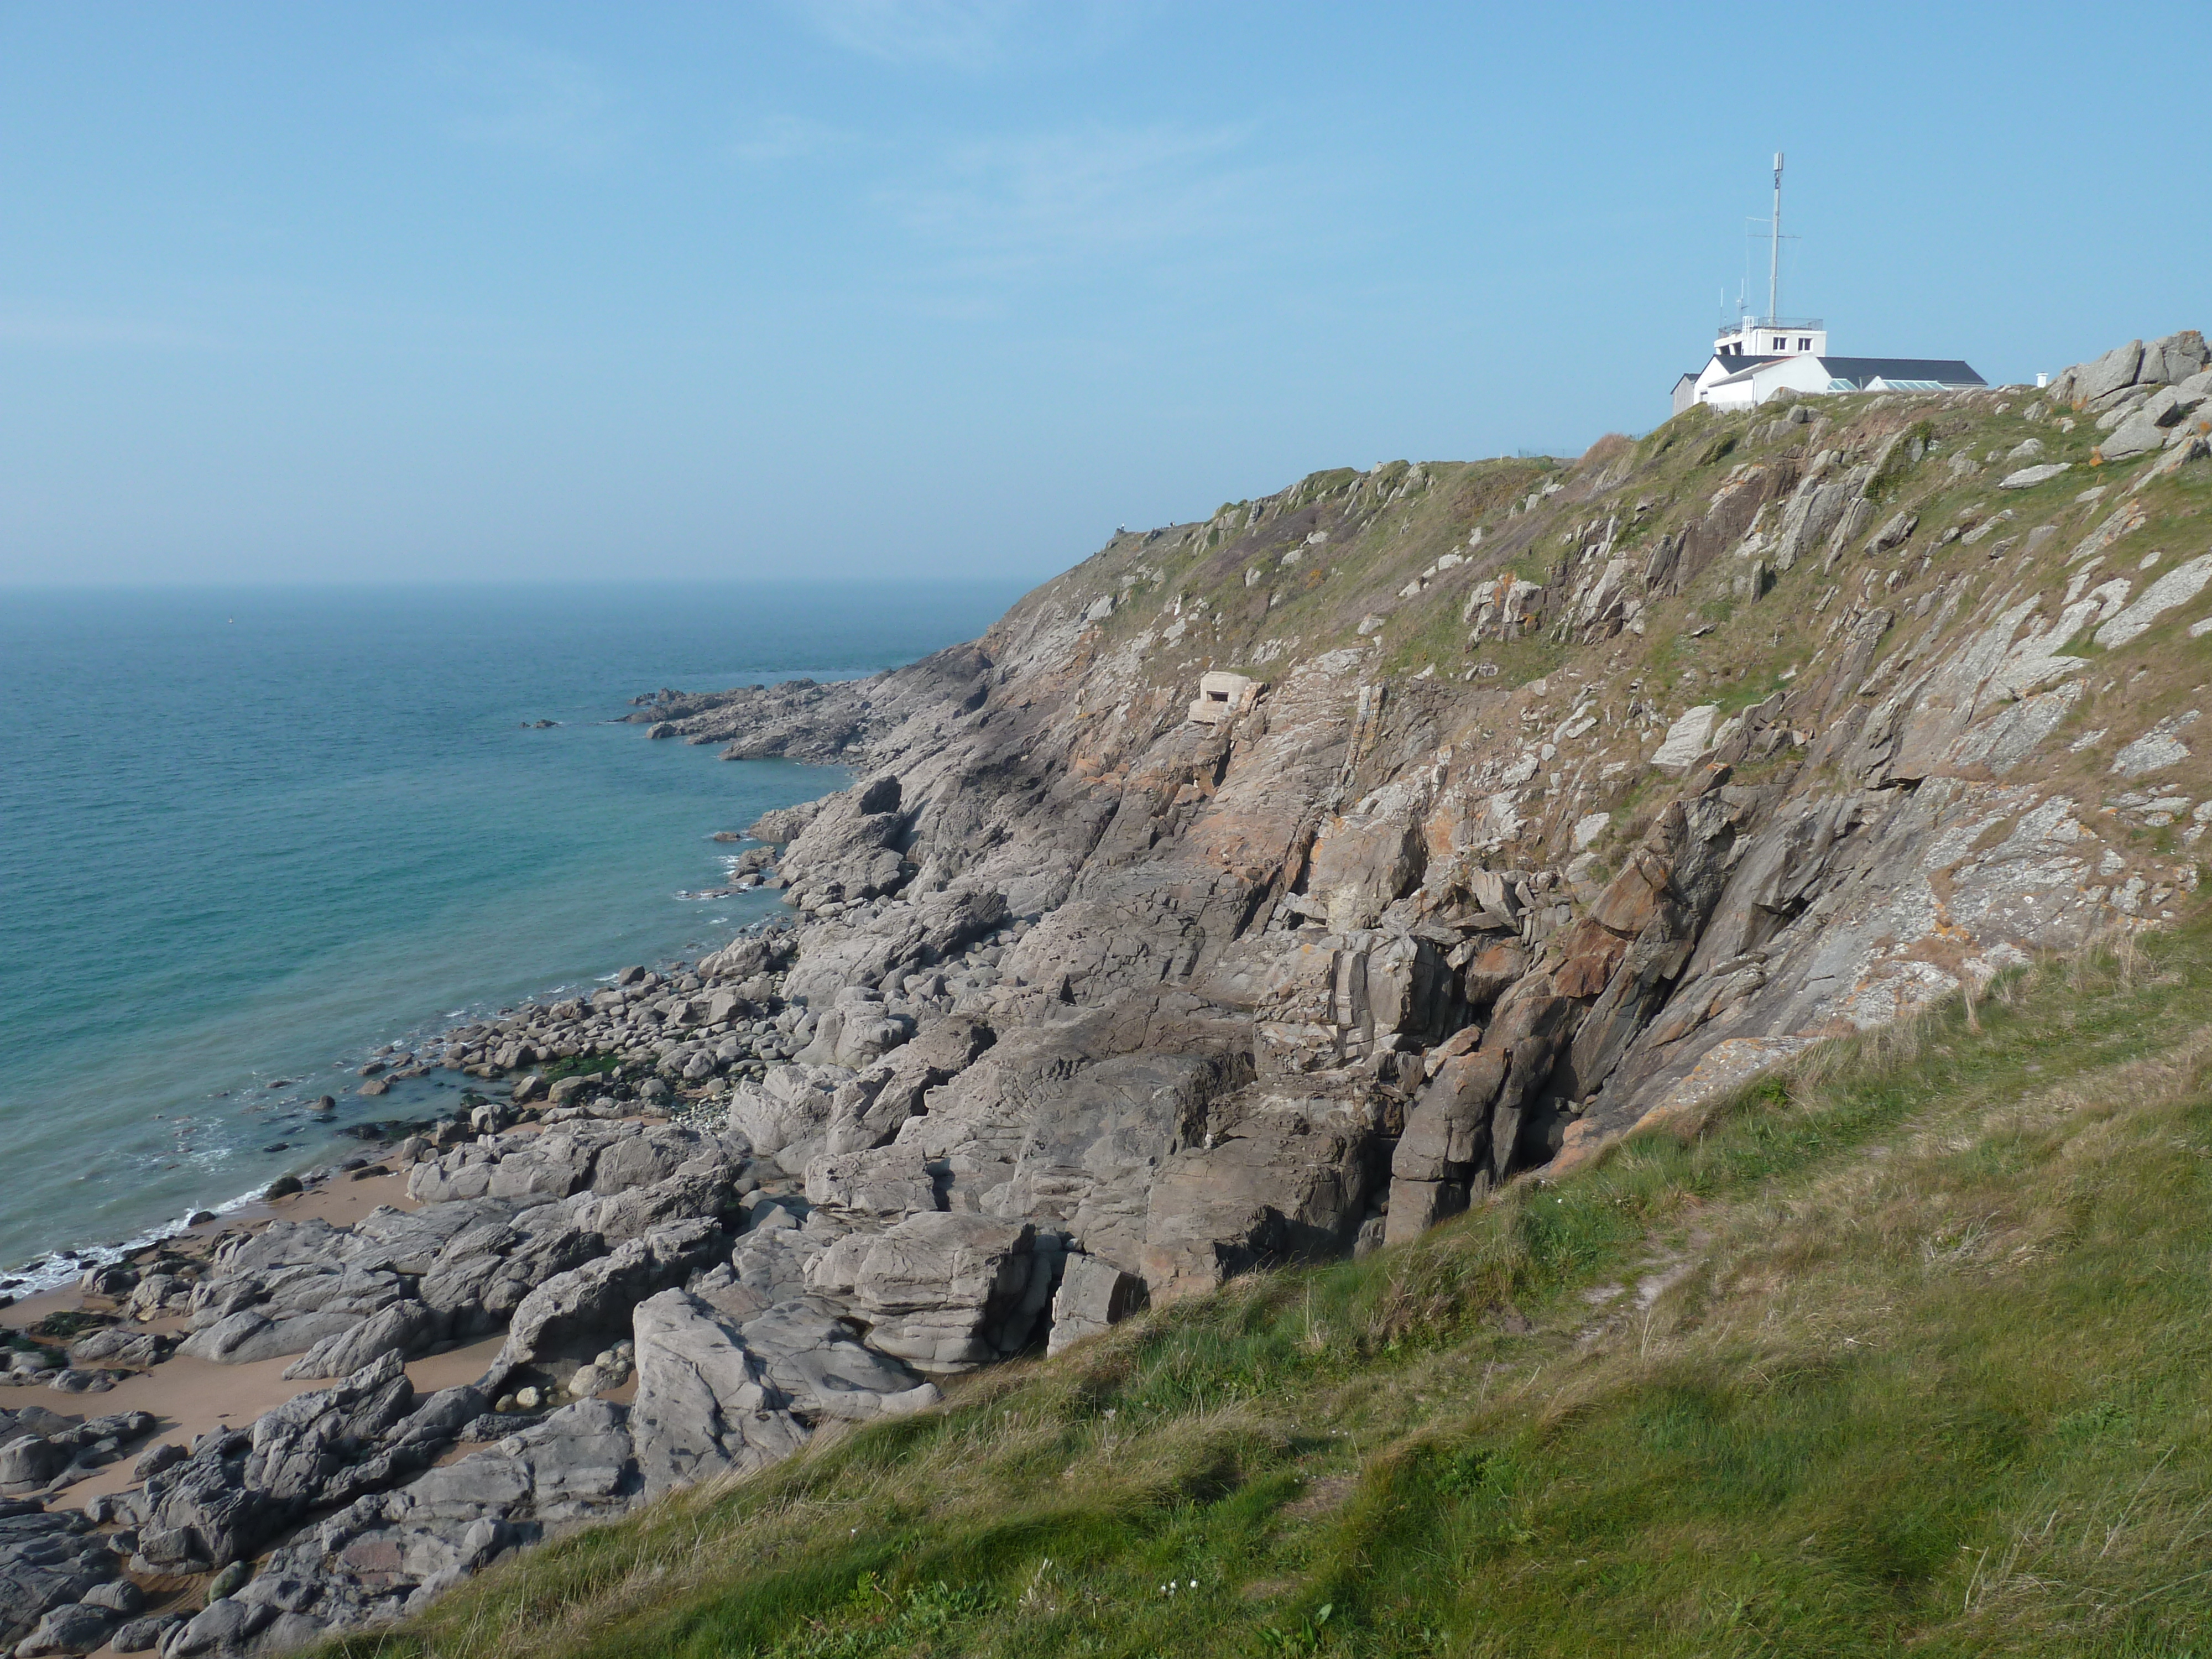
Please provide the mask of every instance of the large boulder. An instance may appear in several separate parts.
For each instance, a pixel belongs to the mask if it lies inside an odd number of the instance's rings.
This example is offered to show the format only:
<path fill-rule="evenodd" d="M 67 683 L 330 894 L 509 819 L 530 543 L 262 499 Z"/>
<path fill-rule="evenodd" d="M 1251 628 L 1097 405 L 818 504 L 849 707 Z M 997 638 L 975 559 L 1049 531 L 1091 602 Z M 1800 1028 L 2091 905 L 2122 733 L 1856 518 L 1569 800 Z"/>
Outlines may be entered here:
<path fill-rule="evenodd" d="M 301 1393 L 256 1420 L 242 1473 L 243 1484 L 274 1509 L 296 1509 L 323 1498 L 327 1483 L 340 1469 L 362 1461 L 386 1430 L 410 1414 L 416 1399 L 398 1350 L 389 1349 L 333 1388 Z"/>
<path fill-rule="evenodd" d="M 2136 383 L 2143 356 L 2142 342 L 2136 339 L 2070 371 L 2070 395 L 2077 403 L 2087 404 Z"/>
<path fill-rule="evenodd" d="M 1471 1196 L 1489 1187 L 1490 1111 L 1507 1074 L 1508 1057 L 1498 1053 L 1475 1051 L 1446 1059 L 1410 1111 L 1393 1158 L 1387 1241 L 1395 1243 L 1413 1237 L 1467 1205 Z"/>
<path fill-rule="evenodd" d="M 1324 825 L 1314 842 L 1306 887 L 1325 906 L 1328 927 L 1334 933 L 1346 933 L 1372 927 L 1388 905 L 1418 886 L 1425 866 L 1426 848 L 1418 823 L 1409 815 L 1385 814 L 1375 816 L 1340 817 Z"/>
<path fill-rule="evenodd" d="M 1056 1354 L 1075 1342 L 1102 1333 L 1146 1305 L 1147 1293 L 1142 1279 L 1097 1256 L 1073 1252 L 1066 1257 L 1061 1279 L 1051 1303 L 1052 1324 L 1048 1337 L 1048 1354 Z"/>
<path fill-rule="evenodd" d="M 33 1433 L 25 1433 L 0 1444 L 0 1493 L 14 1493 L 41 1488 L 71 1462 L 70 1449 L 58 1440 Z"/>
<path fill-rule="evenodd" d="M 2136 383 L 2164 386 L 2179 384 L 2203 371 L 2212 359 L 2203 336 L 2197 330 L 2184 330 L 2145 344 L 2136 374 Z"/>
<path fill-rule="evenodd" d="M 635 1309 L 633 1328 L 640 1390 L 630 1416 L 630 1428 L 645 1493 L 648 1498 L 713 1474 L 750 1472 L 787 1456 L 805 1443 L 808 1431 L 789 1409 L 789 1397 L 766 1379 L 764 1362 L 711 1305 L 680 1289 L 670 1289 L 641 1303 Z"/>
<path fill-rule="evenodd" d="M 962 1372 L 1018 1350 L 1025 1343 L 1049 1296 L 1049 1263 L 1038 1255 L 1034 1225 L 969 1213 L 932 1212 L 915 1215 L 869 1241 L 858 1262 L 853 1286 L 854 1305 L 872 1323 L 871 1344 L 927 1374 Z"/>
<path fill-rule="evenodd" d="M 327 1338 L 349 1333 L 362 1322 L 365 1315 L 342 1310 L 317 1310 L 273 1319 L 257 1309 L 246 1309 L 222 1317 L 185 1339 L 178 1351 L 189 1357 L 225 1364 L 245 1364 L 306 1352 Z"/>
<path fill-rule="evenodd" d="M 483 1452 L 419 1472 L 404 1487 L 364 1493 L 270 1553 L 244 1588 L 214 1603 L 173 1640 L 177 1648 L 228 1656 L 241 1650 L 274 1654 L 295 1650 L 326 1629 L 349 1627 L 419 1613 L 435 1595 L 512 1549 L 540 1539 L 550 1526 L 611 1517 L 632 1504 L 641 1487 L 623 1407 L 590 1400 L 562 1409 Z M 392 1431 L 404 1434 L 417 1419 L 411 1416 Z"/>
<path fill-rule="evenodd" d="M 405 1358 L 422 1353 L 445 1338 L 449 1325 L 446 1317 L 421 1302 L 410 1299 L 395 1303 L 346 1329 L 323 1339 L 284 1370 L 285 1379 L 339 1377 L 347 1376 L 386 1356 Z"/>
<path fill-rule="evenodd" d="M 596 1348 L 628 1323 L 630 1309 L 660 1290 L 681 1284 L 696 1268 L 704 1266 L 725 1240 L 719 1223 L 708 1218 L 674 1223 L 624 1243 L 610 1255 L 555 1277 L 525 1297 L 516 1310 L 506 1341 L 479 1388 L 495 1395 L 514 1370 L 575 1348 Z"/>
<path fill-rule="evenodd" d="M 767 1380 L 783 1393 L 798 1419 L 811 1426 L 825 1421 L 858 1421 L 884 1414 L 899 1415 L 938 1402 L 939 1390 L 900 1362 L 861 1343 L 849 1322 L 825 1301 L 811 1297 L 783 1302 L 744 1321 L 738 1328 L 746 1346 L 763 1362 Z"/>
<path fill-rule="evenodd" d="M 1167 1160 L 1151 1185 L 1141 1267 L 1153 1302 L 1202 1292 L 1241 1273 L 1272 1266 L 1330 1258 L 1347 1249 L 1380 1174 L 1372 1165 L 1384 1103 L 1367 1092 L 1364 1079 L 1340 1076 L 1335 1092 L 1292 1096 L 1265 1083 L 1216 1108 L 1211 1144 L 1185 1148 Z"/>
<path fill-rule="evenodd" d="M 417 1287 L 421 1304 L 446 1319 L 450 1335 L 463 1341 L 489 1334 L 507 1325 L 523 1300 L 539 1286 L 603 1254 L 608 1246 L 602 1236 L 577 1224 L 571 1206 L 548 1204 L 526 1211 L 510 1219 L 495 1215 L 453 1234 L 423 1269 Z"/>
<path fill-rule="evenodd" d="M 13 1644 L 27 1636 L 50 1611 L 75 1604 L 117 1574 L 122 1565 L 109 1545 L 81 1512 L 35 1510 L 0 1516 L 0 1647 Z"/>
<path fill-rule="evenodd" d="M 644 1186 L 632 1187 L 608 1196 L 571 1200 L 575 1224 L 611 1243 L 624 1243 L 673 1224 L 693 1220 L 717 1221 L 726 1216 L 734 1206 L 741 1166 L 718 1146 L 682 1164 L 665 1178 Z"/>
<path fill-rule="evenodd" d="M 902 1124 L 924 1110 L 927 1093 L 957 1075 L 992 1043 L 995 1036 L 987 1025 L 966 1016 L 955 1016 L 933 1023 L 913 1040 L 836 1088 L 824 1148 L 830 1155 L 858 1152 L 884 1145 L 896 1135 Z"/>
<path fill-rule="evenodd" d="M 842 1073 L 826 1075 L 817 1068 L 796 1066 L 773 1066 L 757 1084 L 740 1085 L 732 1091 L 727 1119 L 729 1129 L 745 1137 L 758 1157 L 771 1158 L 794 1173 L 804 1168 L 805 1160 L 824 1148 L 832 1106 L 832 1091 L 845 1079 Z"/>
<path fill-rule="evenodd" d="M 893 1220 L 937 1208 L 935 1182 L 916 1149 L 895 1146 L 842 1154 L 825 1153 L 808 1163 L 805 1176 L 805 1196 L 810 1205 L 843 1218 Z"/>
<path fill-rule="evenodd" d="M 390 1352 L 332 1388 L 305 1392 L 256 1420 L 250 1431 L 223 1431 L 204 1437 L 188 1458 L 147 1480 L 140 1550 L 150 1571 L 171 1573 L 209 1570 L 249 1555 L 311 1506 L 352 1499 L 387 1431 L 409 1416 L 415 1397 L 398 1352 Z M 412 1467 L 377 1466 L 387 1479 L 411 1472 L 433 1454 L 427 1451 Z"/>
<path fill-rule="evenodd" d="M 848 986 L 839 991 L 832 1006 L 821 1012 L 814 1041 L 799 1058 L 803 1063 L 857 1071 L 870 1066 L 889 1052 L 902 1045 L 913 1033 L 914 1023 L 909 1018 L 888 1012 L 880 993 L 867 988 Z"/>
<path fill-rule="evenodd" d="M 81 1602 L 56 1608 L 45 1614 L 31 1634 L 14 1648 L 16 1659 L 46 1659 L 46 1656 L 85 1655 L 104 1645 L 109 1633 L 120 1620 L 120 1615 L 112 1609 L 94 1604 Z"/>
<path fill-rule="evenodd" d="M 191 1292 L 192 1334 L 179 1346 L 185 1354 L 220 1363 L 241 1364 L 305 1352 L 329 1337 L 346 1331 L 409 1296 L 408 1284 L 386 1257 L 355 1235 L 319 1222 L 277 1221 L 256 1234 L 228 1242 L 216 1251 L 209 1273 Z"/>

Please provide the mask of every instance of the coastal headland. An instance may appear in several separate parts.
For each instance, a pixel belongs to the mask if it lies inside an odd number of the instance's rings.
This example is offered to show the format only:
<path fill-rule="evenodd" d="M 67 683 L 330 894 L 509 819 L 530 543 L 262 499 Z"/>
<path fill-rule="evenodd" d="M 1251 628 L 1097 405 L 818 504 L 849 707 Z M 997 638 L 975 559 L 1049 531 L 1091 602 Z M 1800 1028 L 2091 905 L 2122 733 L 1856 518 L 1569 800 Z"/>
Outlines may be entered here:
<path fill-rule="evenodd" d="M 292 1193 L 89 1273 L 74 1293 L 7 1310 L 15 1381 L 0 1396 L 0 1631 L 22 1653 L 271 1654 L 412 1614 L 489 1562 L 703 1480 L 761 1471 L 836 1426 L 925 1411 L 1005 1357 L 1052 1352 L 1253 1272 L 1407 1246 L 1444 1219 L 1587 1164 L 1636 1127 L 1686 1117 L 1823 1038 L 1880 1027 L 2027 963 L 2183 918 L 2212 803 L 2199 726 L 2212 556 L 2212 355 L 2194 332 L 2120 347 L 2045 388 L 1795 398 L 1730 415 L 1700 409 L 1580 457 L 1330 471 L 1194 523 L 1126 535 L 1023 600 L 979 641 L 861 681 L 652 694 L 635 716 L 650 736 L 850 768 L 851 788 L 750 824 L 737 880 L 780 883 L 788 914 L 704 957 L 452 1031 L 408 1057 L 474 1077 L 482 1097 Z"/>

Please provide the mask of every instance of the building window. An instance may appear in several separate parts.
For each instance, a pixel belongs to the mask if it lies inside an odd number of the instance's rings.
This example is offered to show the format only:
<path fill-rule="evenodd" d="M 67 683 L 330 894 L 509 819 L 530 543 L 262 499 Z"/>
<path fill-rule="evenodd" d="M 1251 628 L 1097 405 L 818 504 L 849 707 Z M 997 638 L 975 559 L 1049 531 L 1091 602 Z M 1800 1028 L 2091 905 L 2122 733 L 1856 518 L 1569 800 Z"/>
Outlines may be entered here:
<path fill-rule="evenodd" d="M 1782 351 L 1786 349 L 1786 337 L 1774 337 L 1771 341 L 1771 348 L 1777 351 Z"/>
<path fill-rule="evenodd" d="M 1813 343 L 1809 337 L 1801 337 L 1798 343 L 1798 348 L 1800 351 L 1809 352 L 1812 349 Z"/>

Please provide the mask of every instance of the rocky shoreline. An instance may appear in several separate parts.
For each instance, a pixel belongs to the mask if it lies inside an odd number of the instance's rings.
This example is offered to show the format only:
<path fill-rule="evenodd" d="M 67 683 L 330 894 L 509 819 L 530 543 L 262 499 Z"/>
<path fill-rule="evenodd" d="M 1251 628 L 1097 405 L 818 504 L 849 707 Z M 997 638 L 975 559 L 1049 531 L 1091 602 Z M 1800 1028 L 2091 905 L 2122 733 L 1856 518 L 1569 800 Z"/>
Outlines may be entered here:
<path fill-rule="evenodd" d="M 555 1528 L 611 1516 L 678 1484 L 788 1454 L 818 1425 L 915 1409 L 939 1398 L 929 1378 L 1023 1346 L 1036 1318 L 993 1305 L 985 1352 L 934 1365 L 942 1306 L 913 1308 L 919 1370 L 809 1291 L 804 1160 L 758 1158 L 744 1136 L 726 1132 L 734 1091 L 793 1064 L 849 1074 L 927 1024 L 956 1069 L 980 1040 L 953 1007 L 1000 981 L 999 960 L 1032 924 L 968 899 L 930 907 L 929 969 L 877 996 L 872 1028 L 786 996 L 796 931 L 787 919 L 754 925 L 702 963 L 628 968 L 590 996 L 548 998 L 376 1055 L 357 1069 L 364 1100 L 441 1067 L 483 1085 L 441 1116 L 349 1125 L 364 1150 L 270 1185 L 241 1216 L 196 1215 L 177 1233 L 88 1267 L 73 1291 L 7 1304 L 0 1387 L 0 1640 L 27 1654 L 285 1652 L 323 1632 L 404 1615 L 461 1574 Z M 71 1414 L 28 1395 L 147 1395 L 176 1358 L 253 1371 L 282 1361 L 284 1401 L 244 1427 L 167 1440 L 162 1409 Z M 407 1378 L 408 1361 L 470 1347 L 491 1334 L 505 1339 L 475 1380 L 421 1394 Z M 315 1215 L 318 1198 L 362 1181 L 404 1182 L 404 1195 L 339 1227 Z M 782 885 L 769 842 L 734 860 L 732 889 Z M 787 836 L 819 810 L 815 803 L 767 817 L 748 835 Z M 462 1456 L 459 1494 L 429 1493 L 433 1464 Z M 131 1487 L 59 1508 L 128 1463 Z M 316 1514 L 312 1541 L 269 1546 Z"/>
<path fill-rule="evenodd" d="M 2212 780 L 2195 750 L 2211 562 L 2200 515 L 2212 355 L 2192 332 L 2077 366 L 2051 390 L 1848 397 L 1673 422 L 1638 443 L 1607 439 L 1571 467 L 1528 459 L 1326 472 L 1199 523 L 1127 536 L 1024 599 L 981 641 L 866 680 L 641 698 L 646 735 L 849 767 L 853 787 L 757 822 L 737 879 L 781 883 L 788 915 L 694 963 L 456 1029 L 405 1062 L 451 1066 L 489 1086 L 466 1113 L 420 1127 L 352 1172 L 392 1197 L 331 1221 L 336 1179 L 176 1249 L 89 1275 L 70 1319 L 1 1392 L 0 1632 L 21 1653 L 260 1654 L 409 1615 L 487 1561 L 709 1475 L 758 1470 L 834 1427 L 927 1408 L 958 1376 L 1018 1352 L 1054 1350 L 1240 1273 L 1384 1248 L 1520 1182 L 1576 1166 L 1637 1127 L 1684 1125 L 1757 1071 L 1826 1037 L 1878 1026 L 2031 958 L 2179 918 L 2196 890 Z M 52 1385 L 92 1390 L 142 1367 L 270 1368 L 303 1389 L 252 1418 L 166 1442 L 128 1412 L 58 1422 Z M 134 1481 L 58 1508 L 128 1456 Z M 2158 443 L 2095 447 L 2142 414 Z M 2100 468 L 2088 488 L 2021 461 Z"/>

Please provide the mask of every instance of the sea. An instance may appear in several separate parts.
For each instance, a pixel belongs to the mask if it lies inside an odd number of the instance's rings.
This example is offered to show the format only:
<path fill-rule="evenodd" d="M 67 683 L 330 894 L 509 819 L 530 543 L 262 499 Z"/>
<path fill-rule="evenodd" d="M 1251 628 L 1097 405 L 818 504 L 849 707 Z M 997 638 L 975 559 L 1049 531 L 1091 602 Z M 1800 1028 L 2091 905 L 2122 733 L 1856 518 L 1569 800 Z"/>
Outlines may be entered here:
<path fill-rule="evenodd" d="M 19 1294 L 68 1280 L 86 1265 L 361 1146 L 346 1130 L 451 1107 L 463 1080 L 441 1072 L 364 1099 L 356 1072 L 375 1052 L 529 998 L 597 987 L 626 966 L 695 958 L 775 909 L 772 891 L 707 899 L 741 848 L 711 837 L 847 783 L 839 769 L 776 761 L 721 762 L 714 746 L 647 740 L 643 726 L 617 723 L 640 693 L 862 676 L 980 635 L 1019 593 L 1015 584 L 670 585 L 0 592 L 0 1290 Z M 338 1099 L 334 1118 L 312 1115 L 322 1095 Z"/>

